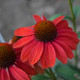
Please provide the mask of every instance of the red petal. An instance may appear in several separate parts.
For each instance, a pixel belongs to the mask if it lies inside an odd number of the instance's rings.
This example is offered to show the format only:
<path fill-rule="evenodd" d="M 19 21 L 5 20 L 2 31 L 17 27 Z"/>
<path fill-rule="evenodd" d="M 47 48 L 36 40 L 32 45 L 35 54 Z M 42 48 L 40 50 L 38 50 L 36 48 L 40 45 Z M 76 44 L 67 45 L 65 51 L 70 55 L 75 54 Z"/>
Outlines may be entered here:
<path fill-rule="evenodd" d="M 18 48 L 23 46 L 28 43 L 34 39 L 34 36 L 27 36 L 29 37 L 24 37 L 20 39 L 15 43 L 13 45 L 14 48 Z"/>
<path fill-rule="evenodd" d="M 34 40 L 32 41 L 23 47 L 22 53 L 21 54 L 21 58 L 22 62 L 24 62 L 28 60 L 29 58 L 30 53 L 35 46 L 36 46 L 38 42 Z"/>
<path fill-rule="evenodd" d="M 42 20 L 40 16 L 37 15 L 33 15 L 33 17 L 35 20 L 37 22 Z"/>
<path fill-rule="evenodd" d="M 52 45 L 50 44 L 52 43 L 45 43 L 45 48 L 42 56 L 40 62 L 41 60 L 41 64 L 43 68 L 53 67 L 55 63 L 56 58 L 55 53 L 55 51 Z"/>
<path fill-rule="evenodd" d="M 65 51 L 68 58 L 72 59 L 74 57 L 73 53 L 69 47 L 64 43 L 58 40 L 55 40 L 64 50 Z"/>
<path fill-rule="evenodd" d="M 1 80 L 1 68 L 0 70 L 0 80 Z"/>
<path fill-rule="evenodd" d="M 23 63 L 20 61 L 18 61 L 15 65 L 21 69 L 29 75 L 36 75 L 37 73 L 33 67 L 28 64 Z"/>
<path fill-rule="evenodd" d="M 58 32 L 60 30 L 71 30 L 72 32 L 72 28 L 71 28 L 67 26 L 63 27 L 57 27 Z"/>
<path fill-rule="evenodd" d="M 79 42 L 79 38 L 78 40 L 77 35 L 75 36 L 71 34 L 65 34 L 61 33 L 57 35 L 60 37 L 63 37 L 71 40 L 72 41 L 73 41 L 78 44 Z"/>
<path fill-rule="evenodd" d="M 42 16 L 43 20 L 47 20 L 47 19 L 43 14 Z"/>
<path fill-rule="evenodd" d="M 55 49 L 57 58 L 64 64 L 67 63 L 67 57 L 65 52 L 62 47 L 57 44 L 56 42 L 52 42 L 53 46 Z"/>
<path fill-rule="evenodd" d="M 63 29 L 65 30 L 61 30 L 57 31 L 60 35 L 60 33 L 63 34 L 68 34 L 72 35 L 77 36 L 77 34 L 71 30 Z"/>
<path fill-rule="evenodd" d="M 18 68 L 13 66 L 12 65 L 9 69 L 13 77 L 17 80 L 30 80 L 28 76 L 25 72 Z"/>
<path fill-rule="evenodd" d="M 48 67 L 46 61 L 46 55 L 47 51 L 46 47 L 46 43 L 44 43 L 44 47 L 42 55 L 40 60 L 42 67 L 47 69 Z"/>
<path fill-rule="evenodd" d="M 55 19 L 52 21 L 55 25 L 59 23 L 65 16 L 59 16 L 59 17 Z"/>
<path fill-rule="evenodd" d="M 1 72 L 1 79 L 0 80 L 10 80 L 9 74 L 7 73 L 6 69 L 2 69 Z"/>
<path fill-rule="evenodd" d="M 59 27 L 62 28 L 68 26 L 68 24 L 67 20 L 63 20 L 56 25 L 58 29 Z"/>
<path fill-rule="evenodd" d="M 38 42 L 38 43 L 32 50 L 30 54 L 29 61 L 30 64 L 33 65 L 38 62 L 41 57 L 43 50 L 43 42 Z"/>
<path fill-rule="evenodd" d="M 52 45 L 50 44 L 52 43 L 49 43 L 47 44 L 48 52 L 46 53 L 47 57 L 46 55 L 47 63 L 48 67 L 53 67 L 55 63 L 56 57 L 55 51 Z"/>
<path fill-rule="evenodd" d="M 15 30 L 14 35 L 19 36 L 26 36 L 33 35 L 34 34 L 32 29 L 31 29 L 27 27 L 20 27 L 22 28 L 17 28 L 19 29 Z"/>
<path fill-rule="evenodd" d="M 59 40 L 63 42 L 69 46 L 72 50 L 75 50 L 76 48 L 76 43 L 75 43 L 71 40 L 65 37 L 66 38 L 62 37 L 58 37 L 58 38 L 55 39 L 58 40 Z"/>

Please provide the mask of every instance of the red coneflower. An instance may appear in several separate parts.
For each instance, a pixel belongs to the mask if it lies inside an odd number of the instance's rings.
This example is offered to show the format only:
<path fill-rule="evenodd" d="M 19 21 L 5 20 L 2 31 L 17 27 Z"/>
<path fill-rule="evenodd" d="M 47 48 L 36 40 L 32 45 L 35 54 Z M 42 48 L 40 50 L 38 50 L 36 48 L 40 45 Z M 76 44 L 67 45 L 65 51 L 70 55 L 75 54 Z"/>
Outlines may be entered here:
<path fill-rule="evenodd" d="M 22 63 L 20 60 L 19 55 L 16 50 L 13 49 L 12 44 L 4 43 L 0 43 L 0 80 L 30 80 L 29 74 L 30 76 L 31 74 L 31 76 L 36 74 L 36 72 L 34 68 L 32 67 L 27 63 Z"/>
<path fill-rule="evenodd" d="M 76 45 L 77 45 L 79 41 L 77 37 L 77 34 L 74 32 L 72 30 L 68 25 L 68 22 L 65 20 L 61 20 L 66 16 L 61 16 L 52 21 L 47 20 L 45 17 L 46 16 L 42 16 L 43 19 L 42 19 L 37 15 L 35 15 L 33 16 L 36 22 L 37 23 L 29 28 L 30 27 L 23 27 L 16 30 L 14 34 L 17 36 L 23 37 L 20 39 L 15 43 L 14 43 L 13 47 L 16 48 L 23 47 L 21 55 L 21 60 L 24 62 L 28 60 L 31 65 L 33 65 L 39 61 L 41 64 L 43 68 L 53 67 L 55 63 L 56 57 L 63 63 L 67 63 L 67 58 L 73 58 L 73 55 L 72 50 L 75 50 L 76 49 Z"/>

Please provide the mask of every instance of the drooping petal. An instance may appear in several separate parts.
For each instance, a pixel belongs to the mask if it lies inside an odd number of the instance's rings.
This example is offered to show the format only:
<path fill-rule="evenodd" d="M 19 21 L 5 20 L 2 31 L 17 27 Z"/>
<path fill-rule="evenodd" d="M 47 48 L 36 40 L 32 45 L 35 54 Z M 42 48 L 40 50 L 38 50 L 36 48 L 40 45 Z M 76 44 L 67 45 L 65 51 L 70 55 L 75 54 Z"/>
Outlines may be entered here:
<path fill-rule="evenodd" d="M 37 15 L 33 15 L 33 17 L 35 20 L 37 22 L 42 20 L 40 16 Z"/>
<path fill-rule="evenodd" d="M 9 68 L 9 70 L 14 78 L 17 80 L 30 80 L 29 76 L 23 71 L 20 69 L 16 67 L 12 66 Z"/>
<path fill-rule="evenodd" d="M 2 69 L 1 72 L 1 79 L 0 80 L 10 80 L 9 74 L 7 73 L 6 69 Z"/>
<path fill-rule="evenodd" d="M 67 63 L 67 57 L 65 52 L 62 47 L 55 42 L 53 41 L 52 43 L 54 48 L 55 48 L 57 58 L 64 64 Z"/>
<path fill-rule="evenodd" d="M 58 17 L 52 21 L 55 25 L 59 23 L 65 16 L 60 16 Z"/>
<path fill-rule="evenodd" d="M 41 60 L 41 64 L 43 68 L 53 67 L 55 63 L 56 57 L 55 51 L 51 43 L 45 43 L 45 47 L 43 48 L 45 48 L 42 56 L 40 62 Z"/>
<path fill-rule="evenodd" d="M 46 60 L 47 58 L 47 63 L 48 67 L 53 67 L 55 63 L 56 57 L 56 56 L 54 48 L 51 43 L 48 43 L 47 45 L 48 49 L 47 56 Z"/>
<path fill-rule="evenodd" d="M 42 16 L 43 20 L 47 20 L 47 19 L 43 14 Z"/>
<path fill-rule="evenodd" d="M 64 50 L 65 51 L 68 58 L 72 59 L 74 56 L 71 50 L 64 42 L 57 40 L 55 40 Z"/>
<path fill-rule="evenodd" d="M 38 62 L 41 57 L 43 50 L 43 42 L 38 42 L 38 44 L 34 47 L 30 53 L 29 59 L 29 63 L 32 65 L 33 65 L 37 62 Z"/>
<path fill-rule="evenodd" d="M 17 61 L 15 65 L 21 69 L 26 73 L 29 75 L 36 75 L 37 73 L 34 68 L 27 63 L 22 63 L 21 61 Z"/>
<path fill-rule="evenodd" d="M 14 49 L 15 48 L 18 48 L 23 46 L 34 39 L 34 36 L 27 36 L 29 37 L 24 37 L 20 39 L 17 41 L 15 41 L 17 42 L 13 44 Z"/>
<path fill-rule="evenodd" d="M 74 41 L 76 43 L 80 42 L 79 41 L 79 39 L 77 38 L 78 37 L 71 34 L 67 34 L 61 33 L 57 35 L 60 37 L 64 37 L 70 39 L 72 40 L 70 41 Z"/>
<path fill-rule="evenodd" d="M 27 27 L 22 27 L 17 29 L 16 29 L 14 33 L 14 35 L 19 36 L 26 36 L 33 35 L 34 34 L 32 29 L 31 29 Z"/>
<path fill-rule="evenodd" d="M 21 55 L 21 60 L 22 62 L 26 62 L 29 58 L 30 53 L 32 49 L 36 46 L 38 42 L 35 40 L 32 41 L 23 47 Z"/>
<path fill-rule="evenodd" d="M 58 40 L 59 40 L 63 42 L 69 46 L 72 50 L 75 50 L 76 48 L 76 43 L 69 39 L 65 37 L 59 37 L 55 39 Z"/>
<path fill-rule="evenodd" d="M 43 68 L 47 69 L 48 67 L 46 63 L 46 58 L 47 48 L 46 50 L 47 46 L 46 48 L 46 43 L 44 43 L 44 47 L 42 55 L 40 59 L 41 64 Z"/>
<path fill-rule="evenodd" d="M 65 30 L 60 30 L 56 31 L 60 34 L 60 33 L 63 34 L 68 34 L 73 35 L 77 37 L 77 34 L 74 32 L 70 30 L 64 29 Z"/>

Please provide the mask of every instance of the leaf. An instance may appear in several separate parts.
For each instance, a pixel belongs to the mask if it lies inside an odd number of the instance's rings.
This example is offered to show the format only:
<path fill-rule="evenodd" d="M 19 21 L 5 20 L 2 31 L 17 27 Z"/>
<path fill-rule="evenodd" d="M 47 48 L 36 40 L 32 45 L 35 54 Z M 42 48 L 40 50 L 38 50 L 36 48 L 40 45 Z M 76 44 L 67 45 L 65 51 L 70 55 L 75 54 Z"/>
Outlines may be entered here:
<path fill-rule="evenodd" d="M 59 64 L 60 65 L 56 66 L 55 70 L 58 76 L 59 76 L 67 80 L 79 80 L 74 76 L 77 72 L 68 66 L 67 65 Z"/>
<path fill-rule="evenodd" d="M 75 18 L 80 15 L 80 6 L 74 6 L 73 9 L 74 14 Z"/>
<path fill-rule="evenodd" d="M 49 19 L 51 21 L 62 15 L 66 16 L 65 17 L 64 19 L 68 19 L 72 21 L 72 18 L 69 16 L 62 14 L 57 14 L 53 16 Z"/>
<path fill-rule="evenodd" d="M 32 80 L 49 80 L 49 78 L 47 76 L 38 74 L 38 75 L 32 77 Z"/>
<path fill-rule="evenodd" d="M 80 38 L 80 30 L 79 32 L 77 32 L 79 40 Z"/>

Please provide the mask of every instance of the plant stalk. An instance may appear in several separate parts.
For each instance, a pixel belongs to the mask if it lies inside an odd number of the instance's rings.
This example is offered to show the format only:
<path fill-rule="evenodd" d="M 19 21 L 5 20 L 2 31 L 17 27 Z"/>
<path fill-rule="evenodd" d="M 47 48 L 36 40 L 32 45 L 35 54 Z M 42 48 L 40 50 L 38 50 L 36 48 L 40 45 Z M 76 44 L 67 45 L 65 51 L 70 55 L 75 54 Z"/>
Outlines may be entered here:
<path fill-rule="evenodd" d="M 48 68 L 51 74 L 52 80 L 57 80 L 57 78 L 56 78 L 54 73 L 53 72 L 51 68 Z"/>
<path fill-rule="evenodd" d="M 73 27 L 74 32 L 76 32 L 76 21 L 73 11 L 73 6 L 71 0 L 68 0 L 71 12 L 72 17 Z M 73 52 L 75 52 L 75 65 L 77 68 L 78 58 L 77 49 Z"/>

